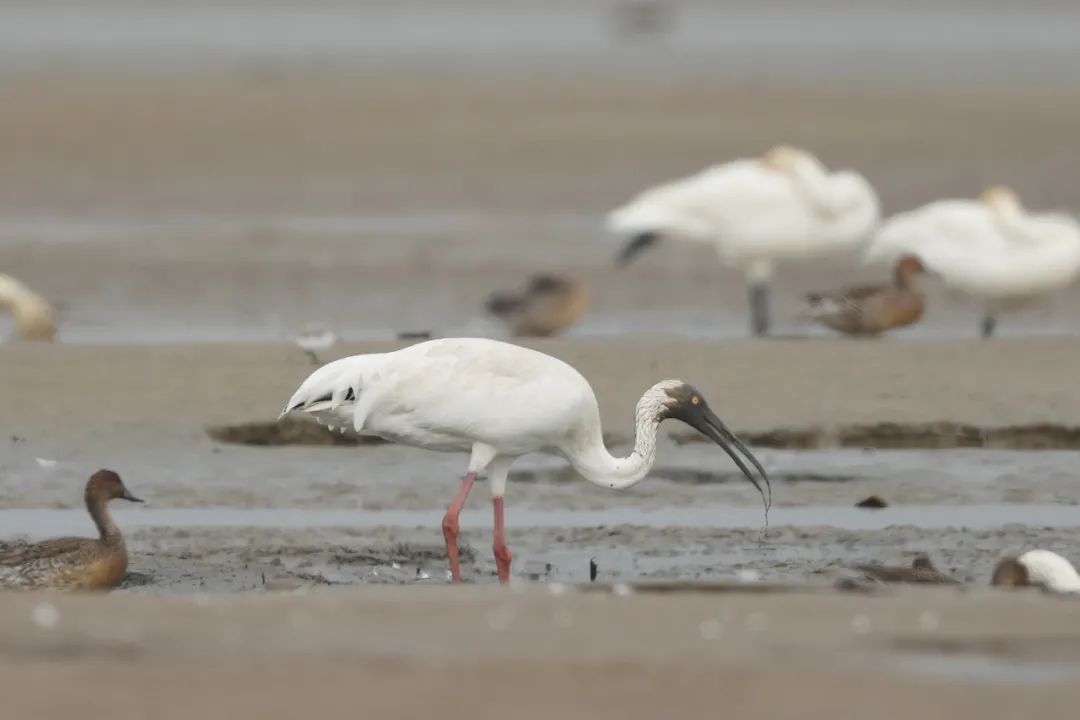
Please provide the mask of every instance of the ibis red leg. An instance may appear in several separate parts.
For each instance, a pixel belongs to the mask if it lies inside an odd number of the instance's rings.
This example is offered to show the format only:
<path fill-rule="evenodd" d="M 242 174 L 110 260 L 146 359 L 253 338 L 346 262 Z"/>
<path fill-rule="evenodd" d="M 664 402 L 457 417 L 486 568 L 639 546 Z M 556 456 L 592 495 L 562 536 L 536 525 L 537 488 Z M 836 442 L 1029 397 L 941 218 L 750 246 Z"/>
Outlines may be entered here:
<path fill-rule="evenodd" d="M 442 526 L 453 583 L 460 583 L 460 570 L 458 546 L 457 542 L 459 531 L 459 516 L 477 476 L 473 471 L 465 475 L 458 492 L 443 518 Z"/>
<path fill-rule="evenodd" d="M 500 583 L 505 584 L 509 583 L 512 556 L 506 544 L 505 537 L 504 510 L 504 497 L 496 497 L 494 501 L 494 537 L 493 550 L 496 561 Z"/>

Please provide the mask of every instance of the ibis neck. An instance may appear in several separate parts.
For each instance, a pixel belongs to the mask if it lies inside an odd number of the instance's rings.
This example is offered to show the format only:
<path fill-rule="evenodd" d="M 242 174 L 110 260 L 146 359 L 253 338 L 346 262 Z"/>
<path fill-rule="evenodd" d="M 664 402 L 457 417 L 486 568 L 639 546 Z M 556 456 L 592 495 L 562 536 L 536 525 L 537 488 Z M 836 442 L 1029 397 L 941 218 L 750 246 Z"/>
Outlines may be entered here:
<path fill-rule="evenodd" d="M 570 459 L 576 470 L 589 482 L 605 488 L 619 490 L 629 488 L 644 479 L 651 469 L 655 461 L 657 433 L 659 424 L 653 413 L 639 411 L 636 421 L 635 443 L 633 452 L 626 457 L 618 458 L 611 455 L 603 444 L 602 435 L 599 434 L 585 450 Z"/>

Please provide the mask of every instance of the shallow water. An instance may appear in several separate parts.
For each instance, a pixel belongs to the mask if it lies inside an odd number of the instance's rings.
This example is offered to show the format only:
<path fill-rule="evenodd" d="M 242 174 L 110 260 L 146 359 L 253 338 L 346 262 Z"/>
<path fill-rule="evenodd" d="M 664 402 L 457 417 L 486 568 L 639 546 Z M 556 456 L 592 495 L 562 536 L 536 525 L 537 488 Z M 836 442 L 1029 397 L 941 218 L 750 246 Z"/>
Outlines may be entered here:
<path fill-rule="evenodd" d="M 373 59 L 499 72 L 509 68 L 545 66 L 603 69 L 651 76 L 674 72 L 721 73 L 731 81 L 769 81 L 781 76 L 788 82 L 854 81 L 943 83 L 1020 81 L 1078 84 L 1075 35 L 1080 15 L 1073 6 L 1047 2 L 1016 8 L 1003 3 L 912 6 L 892 0 L 856 4 L 822 1 L 797 4 L 730 2 L 721 6 L 700 2 L 664 3 L 674 9 L 667 31 L 641 42 L 622 42 L 615 29 L 614 3 L 456 2 L 444 4 L 303 3 L 249 3 L 238 0 L 217 4 L 151 5 L 101 0 L 90 3 L 24 3 L 7 11 L 0 27 L 0 58 L 17 66 L 66 63 L 126 63 L 137 57 L 140 67 L 185 68 L 201 65 L 299 65 L 362 67 Z"/>
<path fill-rule="evenodd" d="M 927 653 L 903 654 L 889 658 L 886 664 L 906 672 L 933 677 L 942 680 L 999 685 L 1041 685 L 1057 683 L 1080 676 L 1080 665 L 1074 662 L 1051 662 L 997 657 L 973 653 L 963 653 L 946 655 Z"/>
<path fill-rule="evenodd" d="M 874 510 L 828 506 L 774 508 L 768 516 L 771 528 L 807 528 L 825 526 L 845 531 L 880 530 L 895 526 L 929 529 L 965 528 L 987 529 L 1009 525 L 1026 525 L 1048 528 L 1080 527 L 1080 510 L 1072 506 L 1023 504 L 1019 505 L 974 505 L 950 507 L 908 506 Z M 257 509 L 213 508 L 117 510 L 115 514 L 118 523 L 131 530 L 154 528 L 267 528 L 290 529 L 348 528 L 356 529 L 438 527 L 443 514 L 441 510 L 419 511 L 383 510 Z M 618 507 L 607 510 L 593 511 L 508 509 L 507 525 L 518 528 L 550 529 L 555 528 L 576 529 L 618 526 L 676 530 L 685 528 L 748 529 L 763 527 L 763 512 L 753 508 L 707 507 L 647 509 Z M 7 532 L 41 537 L 76 532 L 87 527 L 86 514 L 79 510 L 30 509 L 26 510 L 0 510 L 0 524 Z M 480 527 L 489 521 L 489 511 L 467 510 L 461 514 L 461 524 Z"/>

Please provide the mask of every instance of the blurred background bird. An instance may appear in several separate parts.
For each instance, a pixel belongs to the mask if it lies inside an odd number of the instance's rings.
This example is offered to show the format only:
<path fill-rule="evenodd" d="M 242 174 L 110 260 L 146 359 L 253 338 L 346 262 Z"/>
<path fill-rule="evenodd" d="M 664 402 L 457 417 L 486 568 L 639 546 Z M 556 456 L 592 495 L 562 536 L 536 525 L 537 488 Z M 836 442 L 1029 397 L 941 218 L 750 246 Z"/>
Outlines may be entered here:
<path fill-rule="evenodd" d="M 547 337 L 561 334 L 583 316 L 588 308 L 588 297 L 584 286 L 575 280 L 548 274 L 541 274 L 532 276 L 523 289 L 515 291 L 500 291 L 492 293 L 486 300 L 485 307 L 488 313 L 502 320 L 508 327 L 514 336 L 525 337 Z"/>
<path fill-rule="evenodd" d="M 11 275 L 0 274 L 0 308 L 10 313 L 14 321 L 17 337 L 24 340 L 51 342 L 55 339 L 56 330 L 53 310 L 47 301 Z"/>
<path fill-rule="evenodd" d="M 982 309 L 981 335 L 986 338 L 994 334 L 998 314 L 1017 308 L 1070 285 L 1080 273 L 1080 227 L 1074 219 L 1064 214 L 1028 211 L 1022 204 L 1016 192 L 1004 185 L 986 188 L 978 199 L 949 199 L 933 202 L 911 211 L 895 215 L 884 223 L 865 253 L 866 261 L 893 262 L 897 256 L 913 253 L 949 288 L 961 295 L 974 299 Z"/>
<path fill-rule="evenodd" d="M 920 259 L 913 255 L 905 255 L 896 263 L 891 284 L 857 286 L 836 290 L 809 293 L 806 297 L 808 305 L 805 317 L 848 335 L 875 336 L 890 330 L 912 325 L 922 318 L 925 307 L 925 297 L 917 283 L 917 277 L 925 271 Z"/>
<path fill-rule="evenodd" d="M 770 333 L 769 289 L 778 264 L 802 262 L 817 257 L 841 254 L 859 249 L 870 240 L 881 216 L 876 191 L 862 175 L 850 170 L 831 171 L 809 151 L 781 144 L 758 158 L 741 158 L 705 169 L 697 174 L 648 189 L 607 215 L 607 231 L 625 240 L 616 260 L 623 265 L 661 240 L 712 245 L 725 265 L 742 271 L 747 282 L 751 332 L 756 337 Z"/>

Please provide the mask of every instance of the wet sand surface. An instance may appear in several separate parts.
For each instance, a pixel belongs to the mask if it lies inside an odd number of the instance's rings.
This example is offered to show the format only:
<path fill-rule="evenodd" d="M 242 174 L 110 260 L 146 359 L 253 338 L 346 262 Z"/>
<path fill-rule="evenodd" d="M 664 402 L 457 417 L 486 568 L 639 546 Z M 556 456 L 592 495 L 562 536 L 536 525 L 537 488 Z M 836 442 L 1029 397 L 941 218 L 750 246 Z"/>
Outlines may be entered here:
<path fill-rule="evenodd" d="M 518 717 L 654 718 L 675 711 L 681 717 L 715 717 L 718 710 L 743 717 L 806 717 L 947 718 L 959 716 L 1013 717 L 1023 713 L 1068 713 L 1076 700 L 1080 658 L 1076 633 L 1080 604 L 1038 595 L 934 590 L 893 592 L 884 596 L 722 592 L 667 594 L 594 592 L 585 594 L 552 587 L 512 593 L 490 588 L 292 592 L 245 596 L 196 596 L 188 598 L 7 596 L 0 599 L 0 662 L 6 687 L 17 688 L 4 702 L 16 717 L 178 717 L 289 718 L 316 710 L 321 717 L 415 717 L 432 713 L 499 719 L 511 708 Z M 56 690 L 79 686 L 77 698 Z"/>
<path fill-rule="evenodd" d="M 129 535 L 138 592 L 247 591 L 277 579 L 318 583 L 444 583 L 446 566 L 438 523 L 464 467 L 465 457 L 389 445 L 252 447 L 217 443 L 204 432 L 209 424 L 272 420 L 311 366 L 291 345 L 199 345 L 177 346 L 8 345 L 0 355 L 6 397 L 20 412 L 5 419 L 0 475 L 1 521 L 10 535 L 43 536 L 92 532 L 77 488 L 97 467 L 116 467 L 149 508 L 115 508 Z M 575 582 L 585 581 L 593 557 L 607 580 L 731 578 L 748 569 L 772 581 L 827 584 L 860 562 L 905 562 L 915 552 L 927 552 L 957 576 L 985 584 L 996 559 L 1037 545 L 1080 556 L 1080 489 L 1074 451 L 828 449 L 807 451 L 761 448 L 756 451 L 773 479 L 775 506 L 767 535 L 761 499 L 718 447 L 702 443 L 680 444 L 664 439 L 652 477 L 629 492 L 615 493 L 586 484 L 559 458 L 529 455 L 515 464 L 508 495 L 508 527 L 520 577 Z M 905 423 L 950 419 L 987 425 L 1026 423 L 1080 426 L 1080 399 L 1045 382 L 1046 377 L 1067 377 L 1080 347 L 1071 339 L 854 343 L 821 341 L 700 342 L 639 338 L 622 341 L 556 340 L 538 346 L 573 363 L 594 383 L 614 452 L 623 454 L 637 396 L 662 375 L 690 378 L 736 431 L 797 427 L 827 428 L 855 421 Z M 463 542 L 471 548 L 466 572 L 471 581 L 493 581 L 486 489 L 479 488 L 463 518 Z M 871 495 L 883 496 L 891 506 L 881 511 L 855 509 L 855 503 Z M 335 349 L 340 354 L 397 347 L 389 343 L 361 343 Z M 848 366 L 861 367 L 861 383 L 850 384 Z M 792 352 L 800 354 L 799 372 L 790 369 Z M 685 426 L 668 422 L 663 430 L 686 432 Z M 41 403 L 45 396 L 62 396 L 63 402 Z"/>

